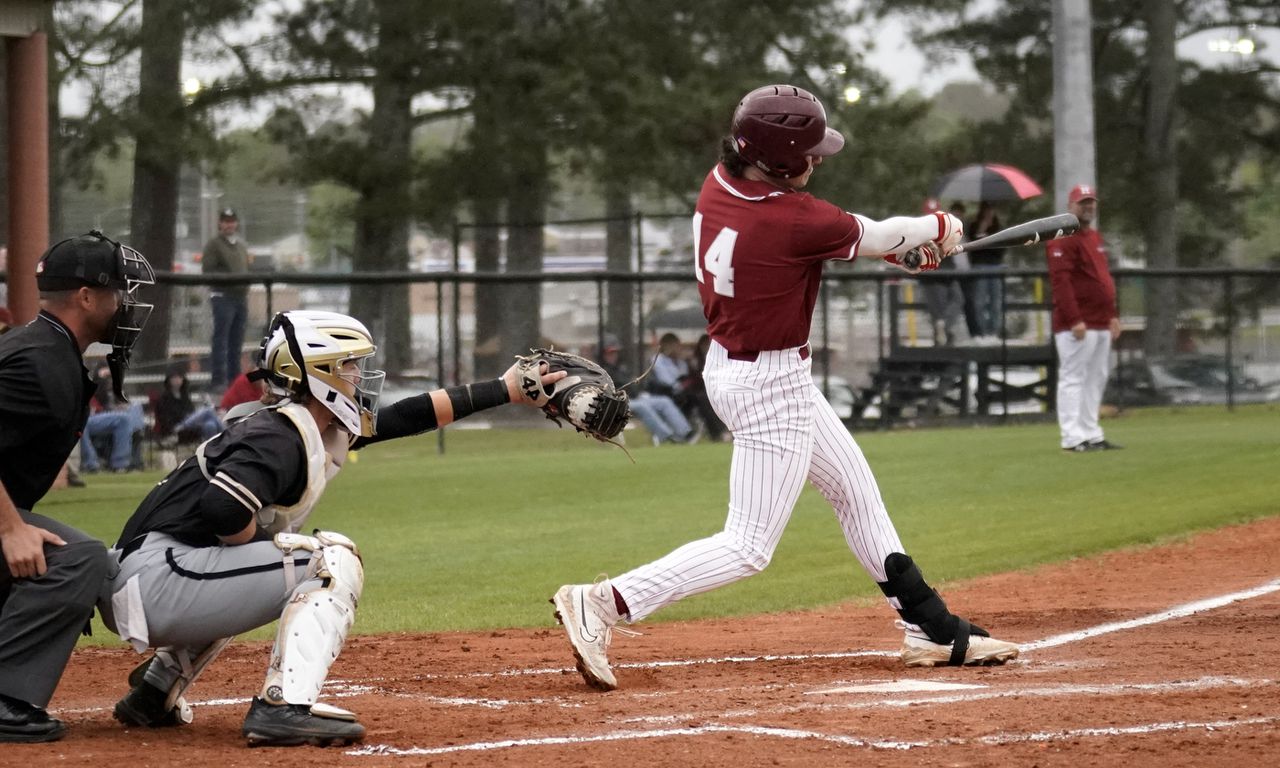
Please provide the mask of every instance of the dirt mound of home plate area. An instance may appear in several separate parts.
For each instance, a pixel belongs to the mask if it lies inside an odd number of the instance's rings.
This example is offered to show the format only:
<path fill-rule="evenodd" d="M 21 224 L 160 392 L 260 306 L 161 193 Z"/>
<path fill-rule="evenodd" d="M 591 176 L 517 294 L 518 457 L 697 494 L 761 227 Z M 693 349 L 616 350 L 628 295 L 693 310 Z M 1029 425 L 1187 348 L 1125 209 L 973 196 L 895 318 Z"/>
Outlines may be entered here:
<path fill-rule="evenodd" d="M 612 653 L 620 689 L 602 694 L 582 684 L 559 626 L 546 629 L 354 637 L 334 667 L 323 698 L 356 712 L 369 731 L 364 744 L 348 748 L 246 748 L 240 734 L 241 718 L 264 673 L 269 647 L 263 642 L 233 644 L 190 691 L 196 720 L 177 730 L 125 729 L 110 714 L 138 657 L 126 649 L 77 650 L 51 708 L 71 726 L 65 741 L 41 745 L 7 745 L 0 762 L 10 766 L 86 765 L 263 767 L 323 763 L 327 766 L 795 765 L 960 766 L 1271 766 L 1280 748 L 1280 517 L 1166 544 L 943 586 L 952 609 L 1023 647 L 1022 657 L 1004 668 L 905 669 L 898 661 L 894 613 L 880 602 L 761 617 L 640 626 L 642 637 L 615 637 Z"/>

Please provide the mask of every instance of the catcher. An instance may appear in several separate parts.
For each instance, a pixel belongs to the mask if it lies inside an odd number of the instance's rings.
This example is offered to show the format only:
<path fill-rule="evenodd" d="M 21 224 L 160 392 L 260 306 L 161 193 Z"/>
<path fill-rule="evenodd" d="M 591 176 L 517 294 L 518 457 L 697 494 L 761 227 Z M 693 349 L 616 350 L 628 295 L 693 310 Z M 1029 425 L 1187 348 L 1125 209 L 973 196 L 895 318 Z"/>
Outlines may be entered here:
<path fill-rule="evenodd" d="M 367 327 L 351 317 L 331 312 L 293 311 L 277 314 L 261 347 L 255 378 L 266 380 L 270 390 L 263 403 L 246 404 L 230 411 L 227 430 L 205 442 L 152 490 L 126 524 L 112 553 L 113 571 L 98 602 L 106 625 L 140 652 L 155 651 L 129 675 L 130 690 L 114 707 L 114 717 L 129 726 L 176 726 L 192 721 L 183 693 L 235 635 L 279 619 L 279 629 L 264 682 L 244 719 L 243 734 L 251 745 L 351 744 L 366 733 L 351 712 L 317 702 L 318 694 L 352 624 L 363 584 L 362 562 L 356 544 L 344 535 L 320 530 L 306 536 L 308 516 L 352 449 L 389 439 L 419 434 L 507 402 L 555 407 L 571 420 L 584 413 L 581 429 L 596 423 L 586 389 L 611 387 L 581 371 L 551 370 L 559 356 L 522 358 L 498 379 L 431 391 L 378 410 L 377 400 L 385 374 L 370 367 L 376 348 Z"/>

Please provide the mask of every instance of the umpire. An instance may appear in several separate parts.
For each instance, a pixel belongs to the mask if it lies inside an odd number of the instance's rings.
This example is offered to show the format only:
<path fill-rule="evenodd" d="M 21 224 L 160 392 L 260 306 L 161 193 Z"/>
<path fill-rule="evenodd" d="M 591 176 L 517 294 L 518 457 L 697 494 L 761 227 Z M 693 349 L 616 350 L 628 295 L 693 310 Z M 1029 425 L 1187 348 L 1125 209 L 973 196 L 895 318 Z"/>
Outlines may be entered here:
<path fill-rule="evenodd" d="M 82 629 L 86 626 L 110 564 L 103 544 L 80 531 L 31 510 L 52 485 L 84 429 L 94 388 L 83 361 L 84 350 L 95 341 L 113 345 L 108 360 L 119 393 L 130 349 L 152 308 L 134 301 L 137 286 L 155 282 L 152 271 L 144 256 L 95 232 L 55 244 L 41 258 L 36 270 L 42 310 L 34 321 L 0 336 L 0 542 L 6 567 L 0 569 L 0 742 L 40 742 L 61 739 L 66 726 L 45 711 Z"/>

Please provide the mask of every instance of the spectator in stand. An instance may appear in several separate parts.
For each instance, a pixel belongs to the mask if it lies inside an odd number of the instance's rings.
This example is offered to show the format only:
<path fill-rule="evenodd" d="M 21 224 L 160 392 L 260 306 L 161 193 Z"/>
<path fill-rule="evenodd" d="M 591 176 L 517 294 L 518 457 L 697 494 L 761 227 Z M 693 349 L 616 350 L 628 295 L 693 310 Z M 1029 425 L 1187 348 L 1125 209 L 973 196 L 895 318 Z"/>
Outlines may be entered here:
<path fill-rule="evenodd" d="M 685 352 L 678 337 L 673 333 L 668 332 L 659 339 L 659 350 L 654 362 L 652 371 L 647 380 L 647 389 L 651 394 L 668 397 L 673 400 L 690 423 L 696 423 L 691 420 L 700 410 L 696 396 L 691 390 L 692 384 L 690 366 Z M 696 442 L 705 428 L 705 417 L 697 422 L 689 442 Z"/>
<path fill-rule="evenodd" d="M 266 386 L 264 382 L 250 380 L 247 373 L 243 372 L 234 379 L 221 398 L 219 408 L 224 415 L 236 406 L 245 403 L 258 402 L 266 391 Z"/>
<path fill-rule="evenodd" d="M 213 317 L 210 363 L 212 392 L 221 392 L 239 372 L 247 316 L 247 287 L 243 285 L 220 285 L 211 287 L 210 295 Z M 205 245 L 202 255 L 202 273 L 209 275 L 248 272 L 249 256 L 246 245 L 238 235 L 239 222 L 237 213 L 228 207 L 219 213 L 218 234 Z"/>
<path fill-rule="evenodd" d="M 619 388 L 624 388 L 630 398 L 631 409 L 650 432 L 655 446 L 665 443 L 684 443 L 689 441 L 693 430 L 680 409 L 670 397 L 652 394 L 642 389 L 642 383 L 638 382 L 625 387 L 634 377 L 620 361 L 620 344 L 614 336 L 608 336 L 602 351 L 600 364 Z"/>
<path fill-rule="evenodd" d="M 224 426 L 215 409 L 209 405 L 197 405 L 192 397 L 188 378 L 182 370 L 174 369 L 167 374 L 163 389 L 155 399 L 155 434 L 162 442 L 203 441 L 221 432 Z"/>
<path fill-rule="evenodd" d="M 113 394 L 111 375 L 108 366 L 104 364 L 98 368 L 95 378 L 96 392 L 90 404 L 91 413 L 82 433 L 80 443 L 82 472 L 93 474 L 102 468 L 95 441 L 102 440 L 109 446 L 108 467 L 111 472 L 122 473 L 142 468 L 141 453 L 141 437 L 146 425 L 141 402 L 126 403 L 118 401 Z"/>
<path fill-rule="evenodd" d="M 710 402 L 703 376 L 711 340 L 709 335 L 704 333 L 699 338 L 695 345 L 689 367 L 690 371 L 686 390 L 696 405 L 700 417 L 710 438 L 718 442 L 727 442 L 732 438 L 729 430 L 719 418 Z"/>
<path fill-rule="evenodd" d="M 973 341 L 982 344 L 997 344 L 1003 328 L 1003 281 L 998 276 L 972 279 L 964 282 L 968 287 L 965 299 L 972 304 L 973 316 L 973 326 L 970 330 Z M 982 201 L 974 219 L 964 228 L 968 240 L 975 240 L 993 234 L 1003 228 L 992 202 Z M 968 252 L 969 262 L 973 270 L 992 272 L 1002 269 L 1005 248 L 992 248 Z"/>
<path fill-rule="evenodd" d="M 1057 407 L 1062 449 L 1072 453 L 1121 448 L 1107 440 L 1099 423 L 1099 412 L 1109 368 L 1111 345 L 1120 335 L 1115 286 L 1109 268 L 1106 249 L 1100 234 L 1093 224 L 1096 218 L 1098 198 L 1094 187 L 1081 183 L 1068 192 L 1068 210 L 1079 219 L 1081 227 L 1074 235 L 1048 242 L 1046 251 L 1053 296 L 1052 328 L 1059 359 Z"/>
<path fill-rule="evenodd" d="M 962 288 L 957 280 L 933 277 L 921 280 L 922 290 L 931 320 L 935 346 L 955 346 L 960 339 L 959 328 L 963 319 L 965 302 Z M 958 267 L 955 257 L 944 259 L 934 275 L 940 275 L 943 270 L 954 272 Z M 937 213 L 941 207 L 936 199 L 928 198 L 923 207 L 923 214 Z M 962 203 L 954 203 L 950 212 L 962 221 L 965 212 Z"/>

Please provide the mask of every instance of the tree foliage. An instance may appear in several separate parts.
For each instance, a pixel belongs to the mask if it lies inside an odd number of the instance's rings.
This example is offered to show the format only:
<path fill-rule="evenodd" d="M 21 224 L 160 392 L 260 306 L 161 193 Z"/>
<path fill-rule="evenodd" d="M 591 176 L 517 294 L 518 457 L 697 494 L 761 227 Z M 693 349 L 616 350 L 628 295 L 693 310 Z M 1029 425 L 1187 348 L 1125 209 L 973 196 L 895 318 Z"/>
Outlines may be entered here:
<path fill-rule="evenodd" d="M 1228 242 L 1247 229 L 1248 201 L 1258 190 L 1236 172 L 1249 160 L 1275 155 L 1280 143 L 1276 131 L 1278 90 L 1273 66 L 1218 67 L 1179 57 L 1175 128 L 1177 175 L 1179 179 L 1178 232 L 1182 265 L 1221 263 Z M 979 74 L 1010 99 L 1010 108 L 1001 119 L 970 124 L 949 141 L 952 151 L 972 151 L 967 161 L 1006 160 L 1042 179 L 1052 179 L 1052 4 L 1050 0 L 1004 1 L 995 4 L 956 0 L 941 3 L 924 0 L 876 0 L 870 4 L 878 14 L 903 14 L 915 28 L 915 37 L 937 58 L 956 48 L 970 55 Z M 1092 5 L 1095 113 L 1099 183 L 1106 200 L 1103 214 L 1111 237 L 1130 243 L 1130 250 L 1141 251 L 1151 170 L 1142 168 L 1143 133 L 1151 84 L 1149 38 L 1142 3 L 1125 0 L 1095 0 Z M 1224 0 L 1209 3 L 1184 0 L 1176 3 L 1178 41 L 1207 30 L 1229 30 L 1251 24 L 1280 28 L 1280 7 L 1273 2 Z"/>

